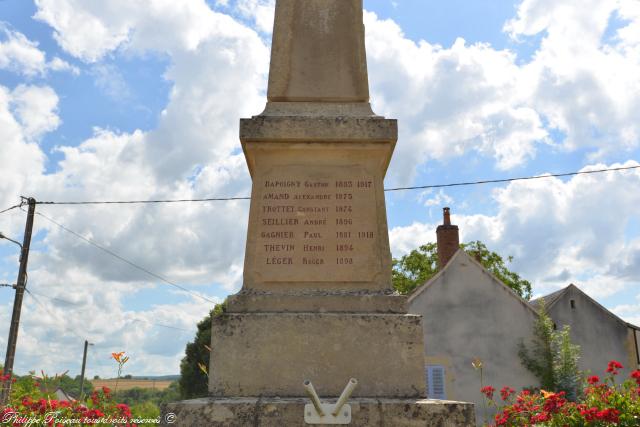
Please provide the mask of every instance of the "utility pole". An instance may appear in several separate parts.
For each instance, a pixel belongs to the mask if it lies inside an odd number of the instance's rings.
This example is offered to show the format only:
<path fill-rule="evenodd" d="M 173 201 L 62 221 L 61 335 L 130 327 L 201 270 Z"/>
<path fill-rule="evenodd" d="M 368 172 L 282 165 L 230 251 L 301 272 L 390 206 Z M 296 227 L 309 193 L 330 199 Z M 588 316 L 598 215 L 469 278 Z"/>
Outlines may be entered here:
<path fill-rule="evenodd" d="M 28 211 L 23 241 L 21 249 L 20 263 L 11 321 L 4 368 L 4 375 L 12 375 L 17 341 L 22 302 L 26 286 L 27 274 L 27 266 L 33 226 L 36 203 L 35 198 L 28 198 Z M 2 391 L 0 395 L 0 404 L 5 405 L 9 397 L 12 381 L 9 379 L 2 384 Z"/>
<path fill-rule="evenodd" d="M 79 400 L 82 401 L 84 396 L 84 391 L 85 373 L 86 363 L 87 353 L 89 342 L 85 339 L 84 346 L 83 359 L 82 363 L 81 374 L 81 380 L 80 393 Z"/>

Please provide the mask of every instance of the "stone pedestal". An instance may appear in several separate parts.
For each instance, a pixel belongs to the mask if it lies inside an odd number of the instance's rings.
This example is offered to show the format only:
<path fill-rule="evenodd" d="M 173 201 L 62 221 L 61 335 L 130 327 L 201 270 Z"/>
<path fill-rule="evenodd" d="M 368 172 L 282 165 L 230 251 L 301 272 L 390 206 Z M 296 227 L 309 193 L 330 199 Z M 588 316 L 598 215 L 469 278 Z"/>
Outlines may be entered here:
<path fill-rule="evenodd" d="M 181 402 L 165 404 L 162 409 L 161 425 L 167 427 L 171 426 L 182 427 L 192 426 L 233 427 L 257 426 L 262 427 L 310 427 L 303 420 L 304 405 L 308 403 L 308 399 L 298 398 L 244 398 L 228 399 L 204 398 Z M 423 399 L 372 399 L 359 398 L 350 400 L 352 418 L 351 427 L 475 427 L 475 418 L 473 404 Z M 327 401 L 335 403 L 335 399 Z"/>
<path fill-rule="evenodd" d="M 210 385 L 211 395 L 217 397 L 253 396 L 276 397 L 304 397 L 302 384 L 305 379 L 311 380 L 319 394 L 326 397 L 338 397 L 349 379 L 355 378 L 359 381 L 353 396 L 376 397 L 421 398 L 425 396 L 424 386 L 421 316 L 411 315 L 367 313 L 242 313 L 218 317 L 213 321 Z"/>

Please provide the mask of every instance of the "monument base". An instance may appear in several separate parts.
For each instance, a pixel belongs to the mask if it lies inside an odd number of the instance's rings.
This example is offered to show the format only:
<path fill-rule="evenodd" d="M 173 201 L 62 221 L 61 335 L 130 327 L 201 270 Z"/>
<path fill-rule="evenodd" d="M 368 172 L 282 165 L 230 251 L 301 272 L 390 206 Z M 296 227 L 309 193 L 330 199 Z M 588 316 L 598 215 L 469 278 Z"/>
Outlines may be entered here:
<path fill-rule="evenodd" d="M 212 319 L 212 331 L 209 394 L 219 398 L 240 396 L 289 397 L 304 396 L 303 380 L 311 380 L 320 395 L 327 398 L 339 396 L 350 378 L 357 378 L 358 384 L 353 396 L 381 398 L 389 397 L 418 399 L 425 396 L 423 335 L 420 316 L 404 314 L 356 313 L 227 313 Z"/>
<path fill-rule="evenodd" d="M 161 409 L 161 426 L 208 426 L 241 427 L 249 426 L 272 427 L 312 426 L 304 422 L 304 408 L 310 401 L 304 398 L 202 398 L 164 404 Z M 470 403 L 423 399 L 379 399 L 357 398 L 349 400 L 352 419 L 349 426 L 360 427 L 370 426 L 389 427 L 475 427 L 474 405 Z M 336 399 L 326 401 L 334 403 Z"/>

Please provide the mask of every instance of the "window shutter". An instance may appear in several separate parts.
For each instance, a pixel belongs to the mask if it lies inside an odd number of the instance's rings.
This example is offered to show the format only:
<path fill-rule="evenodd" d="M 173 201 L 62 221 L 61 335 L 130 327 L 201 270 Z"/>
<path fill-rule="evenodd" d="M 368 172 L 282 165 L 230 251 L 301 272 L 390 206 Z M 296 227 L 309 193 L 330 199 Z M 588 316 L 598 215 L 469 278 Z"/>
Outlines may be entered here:
<path fill-rule="evenodd" d="M 427 394 L 428 398 L 435 399 L 446 399 L 445 382 L 445 368 L 440 365 L 427 365 L 425 370 L 426 372 Z"/>

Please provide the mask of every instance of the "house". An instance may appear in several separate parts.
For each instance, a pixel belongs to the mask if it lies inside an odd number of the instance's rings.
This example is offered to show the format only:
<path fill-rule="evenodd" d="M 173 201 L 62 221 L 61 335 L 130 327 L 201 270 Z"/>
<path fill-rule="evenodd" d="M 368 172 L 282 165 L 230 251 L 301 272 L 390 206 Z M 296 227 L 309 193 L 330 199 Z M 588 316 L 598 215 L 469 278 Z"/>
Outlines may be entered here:
<path fill-rule="evenodd" d="M 475 358 L 482 361 L 483 384 L 495 387 L 509 386 L 517 390 L 539 385 L 538 379 L 522 365 L 518 352 L 520 343 L 529 344 L 533 337 L 533 325 L 538 316 L 537 309 L 542 298 L 556 329 L 560 329 L 565 325 L 570 325 L 572 342 L 581 346 L 580 369 L 602 376 L 610 360 L 618 360 L 626 367 L 619 378 L 627 377 L 629 372 L 640 367 L 640 327 L 625 322 L 572 284 L 563 289 L 530 302 L 526 301 L 489 272 L 471 256 L 459 248 L 459 229 L 451 223 L 449 208 L 444 208 L 443 224 L 436 228 L 439 272 L 413 292 L 408 299 L 408 313 L 422 315 L 425 352 L 425 378 L 429 398 L 474 402 L 476 406 L 476 418 L 480 425 L 484 419 L 484 399 L 480 392 L 480 373 L 472 364 Z M 487 407 L 489 418 L 494 413 Z"/>
<path fill-rule="evenodd" d="M 475 402 L 477 419 L 480 423 L 484 418 L 484 401 L 480 392 L 481 384 L 480 371 L 475 369 L 471 362 L 479 358 L 483 364 L 482 372 L 484 385 L 491 385 L 499 389 L 504 385 L 518 389 L 539 385 L 537 378 L 522 365 L 518 355 L 519 342 L 528 342 L 532 337 L 532 330 L 537 314 L 531 306 L 511 289 L 490 273 L 478 262 L 459 247 L 458 227 L 451 224 L 449 208 L 444 209 L 444 222 L 437 230 L 439 272 L 412 293 L 408 300 L 408 313 L 422 315 L 425 350 L 425 376 L 429 398 Z"/>
<path fill-rule="evenodd" d="M 573 284 L 569 286 L 531 302 L 535 306 L 539 305 L 540 301 L 544 300 L 547 311 L 554 322 L 554 327 L 560 329 L 565 325 L 569 325 L 571 329 L 571 341 L 581 347 L 581 358 L 578 365 L 582 371 L 589 371 L 594 374 L 602 376 L 610 360 L 616 360 L 622 363 L 626 368 L 621 372 L 620 378 L 625 378 L 633 370 L 637 369 L 640 365 L 640 350 L 638 342 L 640 338 L 640 328 L 624 321 L 601 305 Z"/>
<path fill-rule="evenodd" d="M 61 401 L 66 401 L 73 402 L 77 400 L 74 398 L 68 393 L 64 390 L 62 388 L 58 387 L 55 391 L 54 393 L 55 397 L 56 400 Z"/>

